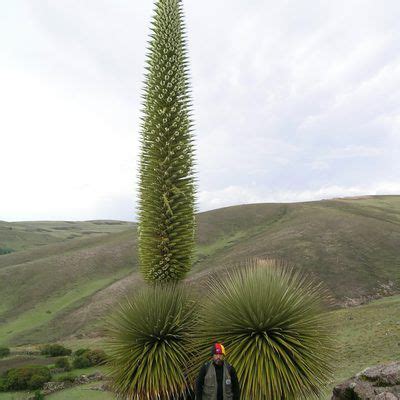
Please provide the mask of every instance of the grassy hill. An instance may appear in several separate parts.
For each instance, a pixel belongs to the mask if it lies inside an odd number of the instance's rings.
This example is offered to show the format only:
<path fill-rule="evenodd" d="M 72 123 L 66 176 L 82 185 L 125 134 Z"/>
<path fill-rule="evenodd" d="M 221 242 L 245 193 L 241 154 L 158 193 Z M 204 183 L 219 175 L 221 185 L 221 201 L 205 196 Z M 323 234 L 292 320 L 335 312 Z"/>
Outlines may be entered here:
<path fill-rule="evenodd" d="M 229 267 L 252 257 L 267 257 L 280 258 L 323 281 L 338 304 L 351 300 L 389 294 L 399 291 L 400 265 L 400 196 L 372 196 L 368 197 L 285 204 L 259 204 L 230 207 L 202 213 L 197 216 L 198 228 L 197 262 L 187 279 L 199 284 L 209 272 Z M 0 222 L 0 248 L 10 248 L 17 251 L 0 256 L 0 343 L 14 344 L 47 342 L 69 337 L 84 337 L 98 335 L 106 310 L 143 283 L 137 273 L 136 228 L 135 224 L 118 221 L 91 221 L 87 222 L 25 222 L 14 223 Z"/>

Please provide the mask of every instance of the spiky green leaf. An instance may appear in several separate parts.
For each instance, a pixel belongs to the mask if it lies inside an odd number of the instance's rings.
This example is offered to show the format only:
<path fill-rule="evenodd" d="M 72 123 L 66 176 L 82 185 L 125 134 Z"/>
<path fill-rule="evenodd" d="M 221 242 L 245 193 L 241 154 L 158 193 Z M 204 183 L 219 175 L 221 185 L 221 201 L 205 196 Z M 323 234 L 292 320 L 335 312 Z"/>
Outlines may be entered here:
<path fill-rule="evenodd" d="M 241 386 L 243 398 L 256 400 L 307 399 L 317 398 L 331 377 L 331 365 L 333 350 L 333 343 L 324 303 L 328 296 L 321 286 L 290 269 L 281 267 L 272 261 L 256 261 L 249 263 L 246 268 L 234 270 L 223 277 L 215 277 L 209 284 L 209 298 L 204 306 L 202 314 L 203 326 L 200 332 L 201 340 L 205 355 L 212 338 L 224 342 L 228 353 L 228 360 L 236 368 Z"/>
<path fill-rule="evenodd" d="M 183 287 L 167 285 L 159 286 L 143 288 L 131 300 L 127 300 L 112 317 L 108 325 L 108 341 L 106 348 L 109 355 L 108 369 L 113 381 L 114 390 L 121 398 L 133 400 L 169 400 L 176 399 L 186 394 L 190 387 L 190 376 L 192 369 L 192 361 L 196 353 L 196 346 L 193 340 L 197 324 L 196 304 L 189 295 L 187 290 Z"/>

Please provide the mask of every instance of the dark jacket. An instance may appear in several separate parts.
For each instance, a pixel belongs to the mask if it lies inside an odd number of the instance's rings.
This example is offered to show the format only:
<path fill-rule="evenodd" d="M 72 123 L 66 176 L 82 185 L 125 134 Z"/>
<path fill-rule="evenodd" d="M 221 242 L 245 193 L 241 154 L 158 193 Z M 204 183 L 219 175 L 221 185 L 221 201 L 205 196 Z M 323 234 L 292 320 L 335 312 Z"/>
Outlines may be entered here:
<path fill-rule="evenodd" d="M 218 366 L 213 363 L 213 360 L 204 364 L 200 370 L 196 383 L 196 400 L 204 400 L 203 397 L 205 381 L 205 378 L 210 367 L 211 368 L 215 368 L 215 372 L 217 383 L 217 396 L 214 400 L 224 400 L 223 394 L 224 388 L 223 390 L 224 384 L 223 380 L 224 372 L 224 365 Z M 230 375 L 230 380 L 232 395 L 233 395 L 232 400 L 240 400 L 240 388 L 236 372 L 234 368 L 229 364 L 225 360 L 224 362 L 225 366 L 227 367 Z"/>

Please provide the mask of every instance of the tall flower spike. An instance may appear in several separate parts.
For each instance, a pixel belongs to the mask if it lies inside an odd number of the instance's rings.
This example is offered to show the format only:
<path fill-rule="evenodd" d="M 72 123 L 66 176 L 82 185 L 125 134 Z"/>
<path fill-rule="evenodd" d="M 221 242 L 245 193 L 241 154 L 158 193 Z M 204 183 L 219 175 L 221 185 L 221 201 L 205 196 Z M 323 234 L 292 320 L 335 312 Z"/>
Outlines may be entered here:
<path fill-rule="evenodd" d="M 177 281 L 182 279 L 191 267 L 194 253 L 195 205 L 194 153 L 191 114 L 191 100 L 189 94 L 189 75 L 187 54 L 185 44 L 182 3 L 178 0 L 159 0 L 156 5 L 154 16 L 152 21 L 144 87 L 144 103 L 141 134 L 141 140 L 139 206 L 139 251 L 140 267 L 145 279 L 150 282 L 165 281 Z"/>

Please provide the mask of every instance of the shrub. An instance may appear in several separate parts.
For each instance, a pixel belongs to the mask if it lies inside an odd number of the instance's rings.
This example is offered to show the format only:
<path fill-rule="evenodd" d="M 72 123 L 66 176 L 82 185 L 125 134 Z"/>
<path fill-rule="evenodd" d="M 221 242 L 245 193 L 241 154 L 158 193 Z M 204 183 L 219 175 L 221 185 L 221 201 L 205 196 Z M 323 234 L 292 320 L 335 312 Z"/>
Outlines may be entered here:
<path fill-rule="evenodd" d="M 73 368 L 77 369 L 81 369 L 90 367 L 92 366 L 90 360 L 84 355 L 80 355 L 82 356 L 75 357 L 73 361 Z"/>
<path fill-rule="evenodd" d="M 1 248 L 0 246 L 0 255 L 10 254 L 11 253 L 15 251 L 14 249 L 6 247 Z"/>
<path fill-rule="evenodd" d="M 32 366 L 27 366 L 18 368 L 14 368 L 9 370 L 3 374 L 2 379 L 2 384 L 1 384 L 3 391 L 16 390 L 24 390 L 37 389 L 42 387 L 44 383 L 51 380 L 51 374 L 48 368 L 43 366 L 34 365 Z"/>
<path fill-rule="evenodd" d="M 45 383 L 49 381 L 49 379 L 47 376 L 38 374 L 33 374 L 28 383 L 28 389 L 33 389 L 31 390 L 43 388 L 44 383 Z"/>
<path fill-rule="evenodd" d="M 3 376 L 0 376 L 0 392 L 6 391 L 7 390 L 6 386 L 6 382 L 5 375 L 1 375 Z"/>
<path fill-rule="evenodd" d="M 247 268 L 233 271 L 223 278 L 215 277 L 209 285 L 209 299 L 205 304 L 201 313 L 202 327 L 199 332 L 203 338 L 204 352 L 205 357 L 210 345 L 210 339 L 214 338 L 225 343 L 229 360 L 236 368 L 244 399 L 316 399 L 331 378 L 332 354 L 332 338 L 323 301 L 328 299 L 326 292 L 316 283 L 287 268 L 283 268 L 270 261 L 258 261 L 250 264 Z"/>
<path fill-rule="evenodd" d="M 70 371 L 71 367 L 70 363 L 67 357 L 61 357 L 57 359 L 56 359 L 55 363 L 55 367 L 58 368 L 62 369 L 66 371 Z"/>
<path fill-rule="evenodd" d="M 44 400 L 45 398 L 44 394 L 39 390 L 36 390 L 34 394 L 34 400 Z"/>
<path fill-rule="evenodd" d="M 153 399 L 176 398 L 186 393 L 189 385 L 187 377 L 189 373 L 190 363 L 196 353 L 197 347 L 193 337 L 196 332 L 196 304 L 191 298 L 187 290 L 178 286 L 155 286 L 144 288 L 137 293 L 133 299 L 121 305 L 119 310 L 109 323 L 107 353 L 109 357 L 108 367 L 114 383 L 114 389 L 119 397 L 133 399 Z"/>
<path fill-rule="evenodd" d="M 9 348 L 0 346 L 0 358 L 6 357 L 10 354 L 10 350 Z"/>
<path fill-rule="evenodd" d="M 79 356 L 83 355 L 83 354 L 88 352 L 91 350 L 87 348 L 82 348 L 80 349 L 79 349 L 74 352 L 74 356 L 78 357 Z"/>
<path fill-rule="evenodd" d="M 44 355 L 51 357 L 67 356 L 72 354 L 72 350 L 65 347 L 59 344 L 46 344 L 48 345 L 44 345 L 41 349 L 41 354 Z"/>
<path fill-rule="evenodd" d="M 76 377 L 74 374 L 70 373 L 66 374 L 63 374 L 56 377 L 55 380 L 57 382 L 69 382 L 73 383 L 75 381 Z"/>
<path fill-rule="evenodd" d="M 85 353 L 85 355 L 89 360 L 92 366 L 100 365 L 105 363 L 107 359 L 107 355 L 106 354 L 103 350 L 99 349 L 95 349 L 93 350 L 89 350 L 89 351 Z"/>

